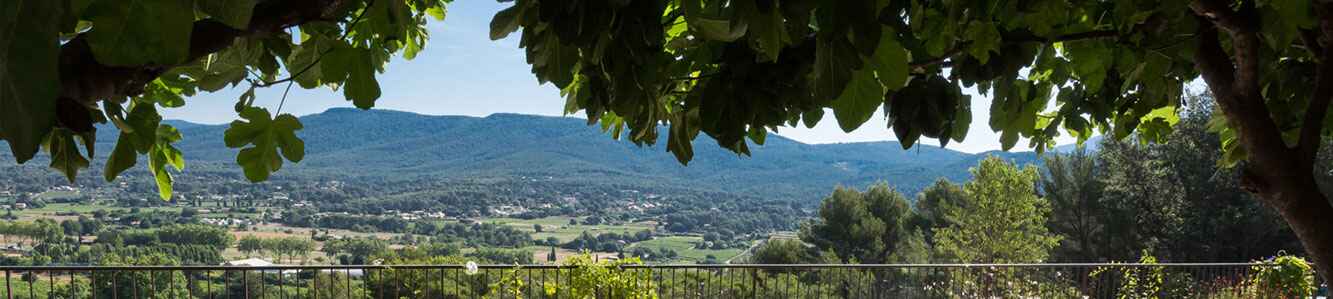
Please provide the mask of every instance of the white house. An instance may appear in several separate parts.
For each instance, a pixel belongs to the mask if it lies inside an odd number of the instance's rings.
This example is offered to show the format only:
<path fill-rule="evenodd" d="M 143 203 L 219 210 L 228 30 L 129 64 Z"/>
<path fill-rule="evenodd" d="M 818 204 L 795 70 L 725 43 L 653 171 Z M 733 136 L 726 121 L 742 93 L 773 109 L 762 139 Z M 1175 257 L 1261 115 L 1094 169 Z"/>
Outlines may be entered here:
<path fill-rule="evenodd" d="M 258 258 L 251 258 L 247 259 L 240 260 L 234 261 L 230 261 L 223 264 L 229 266 L 237 266 L 260 267 L 264 267 L 271 266 L 275 265 L 275 264 L 266 260 Z"/>
<path fill-rule="evenodd" d="M 281 266 L 265 260 L 258 258 L 250 258 L 248 259 L 239 260 L 235 261 L 230 261 L 223 264 L 226 266 L 253 267 L 258 267 Z M 296 270 L 280 270 L 279 272 L 283 275 L 291 275 L 296 274 L 300 271 Z"/>

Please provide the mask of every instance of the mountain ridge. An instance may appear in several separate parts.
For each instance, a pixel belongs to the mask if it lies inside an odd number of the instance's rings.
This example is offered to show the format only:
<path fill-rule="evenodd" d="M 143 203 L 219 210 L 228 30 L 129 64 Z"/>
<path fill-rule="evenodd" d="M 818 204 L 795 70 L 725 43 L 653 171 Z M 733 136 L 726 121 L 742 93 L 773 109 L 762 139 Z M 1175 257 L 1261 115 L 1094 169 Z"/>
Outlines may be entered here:
<path fill-rule="evenodd" d="M 639 146 L 625 140 L 614 140 L 581 118 L 500 113 L 483 117 L 426 115 L 395 110 L 336 108 L 300 117 L 305 129 L 296 133 L 306 141 L 306 155 L 302 163 L 286 163 L 274 178 L 320 175 L 353 179 L 364 177 L 508 178 L 534 176 L 547 176 L 610 184 L 654 184 L 714 190 L 781 199 L 819 200 L 835 186 L 862 188 L 881 180 L 910 195 L 941 177 L 957 182 L 969 178 L 967 170 L 985 155 L 994 154 L 1019 163 L 1036 163 L 1038 157 L 1032 152 L 968 153 L 922 144 L 904 151 L 896 141 L 807 144 L 778 135 L 769 135 L 764 145 L 751 145 L 752 157 L 740 156 L 715 146 L 715 141 L 704 134 L 695 140 L 695 158 L 686 166 L 678 163 L 661 142 L 653 146 Z M 239 166 L 232 165 L 237 149 L 226 148 L 221 139 L 227 125 L 212 125 L 169 120 L 186 137 L 176 145 L 185 153 L 188 163 L 200 162 L 227 165 L 238 173 Z M 102 153 L 113 148 L 117 133 L 114 126 L 100 125 L 97 140 Z"/>

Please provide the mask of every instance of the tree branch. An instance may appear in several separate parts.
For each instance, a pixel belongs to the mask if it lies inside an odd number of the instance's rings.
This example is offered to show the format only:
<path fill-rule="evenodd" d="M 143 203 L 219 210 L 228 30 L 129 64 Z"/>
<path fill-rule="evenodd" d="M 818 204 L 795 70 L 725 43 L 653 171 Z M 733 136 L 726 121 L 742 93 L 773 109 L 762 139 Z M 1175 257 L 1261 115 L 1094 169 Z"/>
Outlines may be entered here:
<path fill-rule="evenodd" d="M 62 45 L 60 53 L 60 69 L 61 89 L 59 98 L 90 106 L 101 100 L 134 96 L 142 93 L 145 85 L 176 65 L 157 65 L 111 66 L 99 63 L 93 56 L 85 35 L 81 35 Z M 313 21 L 332 19 L 346 5 L 353 1 L 339 0 L 289 0 L 285 1 L 264 1 L 255 6 L 251 21 L 245 30 L 238 30 L 212 20 L 202 20 L 193 22 L 187 64 L 206 55 L 224 50 L 238 37 L 263 36 L 280 32 L 289 27 Z"/>
<path fill-rule="evenodd" d="M 1084 32 L 1066 34 L 1053 37 L 1027 36 L 1004 40 L 1005 45 L 1009 44 L 1029 42 L 1036 42 L 1049 43 L 1080 40 L 1118 37 L 1120 33 L 1115 30 L 1096 30 Z M 945 51 L 945 53 L 937 57 L 910 62 L 909 67 L 914 69 L 943 64 L 947 62 L 954 56 L 962 53 L 969 43 L 959 43 L 955 47 Z"/>
<path fill-rule="evenodd" d="M 1228 2 L 1223 0 L 1195 0 L 1189 5 L 1196 15 L 1201 16 L 1215 23 L 1218 27 L 1229 32 L 1240 30 L 1243 28 L 1253 28 L 1253 22 L 1248 21 L 1239 13 L 1233 10 Z"/>
<path fill-rule="evenodd" d="M 678 81 L 689 81 L 702 79 L 715 76 L 720 74 L 722 72 L 713 72 L 709 73 L 706 73 L 695 76 L 688 76 L 670 77 L 667 79 Z"/>
<path fill-rule="evenodd" d="M 1310 52 L 1311 56 L 1318 58 L 1321 54 L 1323 50 L 1322 47 L 1318 41 L 1319 37 L 1318 33 L 1313 30 L 1306 29 L 1302 29 L 1300 32 L 1300 37 L 1302 41 L 1302 45 L 1301 46 Z"/>
<path fill-rule="evenodd" d="M 1243 169 L 1241 180 L 1246 189 L 1259 194 L 1267 193 L 1273 184 L 1280 184 L 1289 179 L 1290 173 L 1304 173 L 1311 170 L 1311 163 L 1299 163 L 1300 159 L 1290 159 L 1294 151 L 1287 147 L 1259 91 L 1258 49 L 1261 45 L 1252 27 L 1235 25 L 1249 23 L 1235 18 L 1257 18 L 1250 14 L 1238 14 L 1223 5 L 1224 11 L 1212 11 L 1217 3 L 1198 0 L 1191 5 L 1198 19 L 1197 47 L 1195 51 L 1195 64 L 1230 124 L 1238 133 L 1242 147 L 1250 153 L 1250 163 Z M 1234 56 L 1229 55 L 1222 47 L 1219 29 L 1227 30 L 1230 35 Z M 1287 205 L 1291 202 L 1268 202 L 1276 207 Z M 1260 197 L 1270 201 L 1272 197 Z"/>
<path fill-rule="evenodd" d="M 909 67 L 914 69 L 932 66 L 942 64 L 949 60 L 953 56 L 958 54 L 962 52 L 964 47 L 961 43 L 959 46 L 952 49 L 946 51 L 945 53 L 938 57 L 927 59 L 915 61 L 909 63 Z"/>
<path fill-rule="evenodd" d="M 1317 36 L 1310 30 L 1304 30 L 1302 36 L 1303 41 L 1313 53 L 1318 53 L 1315 83 L 1315 88 L 1306 111 L 1299 134 L 1298 151 L 1307 164 L 1313 164 L 1322 141 L 1322 133 L 1328 108 L 1333 97 L 1333 47 L 1322 47 L 1319 43 L 1320 37 L 1327 41 L 1333 41 L 1333 4 L 1322 2 L 1316 2 L 1316 12 L 1319 17 L 1319 33 L 1323 36 Z"/>
<path fill-rule="evenodd" d="M 322 58 L 334 50 L 332 47 L 320 53 L 318 57 L 308 65 L 295 73 L 290 74 L 288 78 L 272 81 L 262 81 L 262 79 L 251 82 L 252 86 L 257 87 L 267 87 L 281 83 L 288 82 L 287 90 L 290 90 L 290 82 L 307 72 L 322 61 Z M 368 0 L 365 9 L 361 10 L 351 22 L 346 25 L 346 30 L 338 37 L 338 41 L 344 39 L 351 33 L 351 28 L 359 24 L 364 16 L 374 4 L 375 0 Z M 285 100 L 285 96 L 282 98 Z"/>

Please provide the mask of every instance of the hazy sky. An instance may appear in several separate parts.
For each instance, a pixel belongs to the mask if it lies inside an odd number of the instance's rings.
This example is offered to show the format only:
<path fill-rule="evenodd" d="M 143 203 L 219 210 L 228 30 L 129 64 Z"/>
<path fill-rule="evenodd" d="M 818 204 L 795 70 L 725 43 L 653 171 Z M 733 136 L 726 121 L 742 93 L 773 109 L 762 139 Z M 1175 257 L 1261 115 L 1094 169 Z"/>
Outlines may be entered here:
<path fill-rule="evenodd" d="M 412 62 L 397 58 L 386 67 L 386 72 L 378 76 L 383 94 L 376 104 L 376 109 L 392 109 L 432 115 L 458 115 L 481 116 L 502 112 L 547 115 L 561 115 L 564 102 L 552 84 L 539 85 L 526 62 L 516 34 L 505 40 L 491 41 L 488 36 L 489 21 L 495 12 L 509 5 L 490 1 L 455 1 L 448 6 L 448 16 L 444 22 L 430 22 L 429 29 L 431 37 L 425 49 Z M 806 143 L 827 143 L 894 140 L 894 135 L 881 116 L 877 116 L 854 132 L 846 133 L 839 128 L 831 113 L 826 113 L 825 119 L 815 128 L 781 128 L 777 134 Z M 212 124 L 226 123 L 236 119 L 231 107 L 247 85 L 210 94 L 201 94 L 189 99 L 189 105 L 179 109 L 166 109 L 165 118 Z M 990 99 L 969 91 L 973 97 L 972 109 L 974 122 L 964 143 L 948 145 L 953 149 L 968 152 L 978 152 L 999 149 L 999 135 L 991 131 L 987 123 Z M 282 111 L 298 115 L 318 113 L 333 107 L 353 107 L 339 92 L 324 88 L 306 90 L 294 86 Z M 272 108 L 277 107 L 284 85 L 258 90 L 255 104 Z M 1062 143 L 1071 143 L 1071 138 L 1061 138 Z M 937 141 L 928 140 L 925 144 L 939 145 Z M 1019 148 L 1027 143 L 1019 142 Z"/>

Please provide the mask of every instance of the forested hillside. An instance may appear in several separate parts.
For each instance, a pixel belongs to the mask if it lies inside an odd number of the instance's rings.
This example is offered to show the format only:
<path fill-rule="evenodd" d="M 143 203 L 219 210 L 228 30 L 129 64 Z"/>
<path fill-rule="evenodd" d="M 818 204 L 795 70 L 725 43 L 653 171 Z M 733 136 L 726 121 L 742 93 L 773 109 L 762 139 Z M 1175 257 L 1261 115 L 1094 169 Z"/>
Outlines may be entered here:
<path fill-rule="evenodd" d="M 509 114 L 497 114 L 486 117 L 432 116 L 385 110 L 361 111 L 340 108 L 302 117 L 306 129 L 297 133 L 306 141 L 306 159 L 298 164 L 287 164 L 274 176 L 275 181 L 316 179 L 349 181 L 404 182 L 423 180 L 508 180 L 518 178 L 537 178 L 581 184 L 612 186 L 642 186 L 726 193 L 771 199 L 815 201 L 834 185 L 861 186 L 883 180 L 904 193 L 913 194 L 941 176 L 958 182 L 967 179 L 967 169 L 987 154 L 993 154 L 1025 164 L 1037 160 L 1033 153 L 1002 153 L 969 154 L 922 144 L 906 151 L 893 141 L 838 144 L 805 144 L 778 136 L 770 136 L 762 146 L 753 146 L 753 157 L 739 156 L 713 146 L 699 146 L 689 167 L 680 164 L 660 145 L 643 147 L 607 138 L 596 126 L 587 126 L 583 119 Z M 235 151 L 221 144 L 225 125 L 204 125 L 168 120 L 185 135 L 178 147 L 184 152 L 189 166 L 177 178 L 180 190 L 191 190 L 190 181 L 217 182 L 209 177 L 239 178 L 239 167 L 234 166 Z M 44 168 L 44 159 L 16 167 L 8 161 L 0 181 L 29 180 L 49 181 L 38 186 L 57 184 L 64 178 Z M 117 132 L 113 126 L 102 126 L 98 132 L 98 149 L 112 149 Z M 80 183 L 99 184 L 101 167 L 94 164 L 92 176 L 80 176 Z M 151 183 L 141 182 L 144 192 L 152 192 Z M 715 143 L 703 135 L 695 143 Z M 131 177 L 130 182 L 146 178 Z"/>

